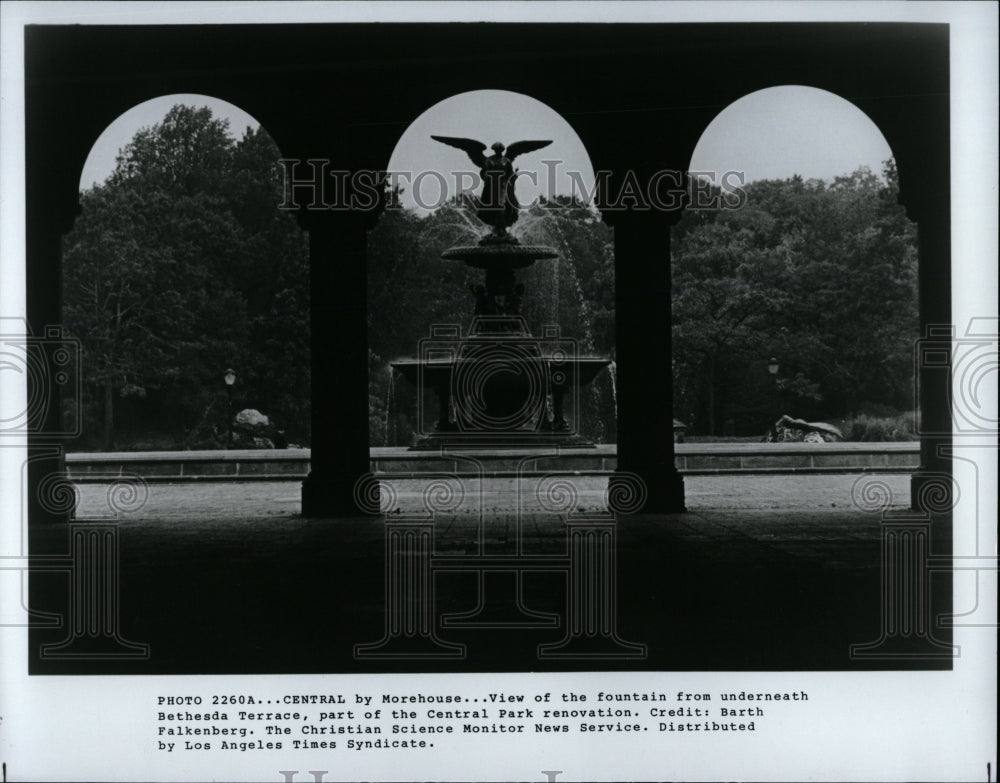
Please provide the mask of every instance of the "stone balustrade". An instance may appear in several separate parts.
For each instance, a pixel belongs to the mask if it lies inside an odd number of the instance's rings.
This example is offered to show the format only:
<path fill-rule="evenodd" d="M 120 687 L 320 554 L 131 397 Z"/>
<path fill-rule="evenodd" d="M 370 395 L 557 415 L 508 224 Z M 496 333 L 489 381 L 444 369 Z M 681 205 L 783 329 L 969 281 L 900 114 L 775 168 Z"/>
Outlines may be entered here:
<path fill-rule="evenodd" d="M 686 475 L 804 473 L 911 472 L 919 463 L 919 444 L 915 442 L 891 442 L 887 443 L 695 443 L 675 444 L 675 462 L 679 471 Z M 151 481 L 302 480 L 309 471 L 310 449 L 232 450 L 153 452 L 72 453 L 65 458 L 69 478 L 79 482 L 101 482 L 120 475 L 137 475 Z M 615 444 L 606 444 L 591 448 L 534 448 L 479 450 L 474 453 L 411 451 L 404 448 L 373 448 L 369 450 L 372 472 L 404 476 L 431 473 L 454 473 L 495 478 L 556 473 L 590 475 L 610 473 L 618 465 Z"/>

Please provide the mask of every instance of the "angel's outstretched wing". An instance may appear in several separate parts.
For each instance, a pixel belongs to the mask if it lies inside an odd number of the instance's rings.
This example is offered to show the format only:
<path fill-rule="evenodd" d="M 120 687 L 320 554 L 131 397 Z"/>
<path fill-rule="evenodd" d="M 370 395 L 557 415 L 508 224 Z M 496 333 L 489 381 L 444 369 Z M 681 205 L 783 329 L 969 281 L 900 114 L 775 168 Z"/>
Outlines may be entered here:
<path fill-rule="evenodd" d="M 505 153 L 507 158 L 512 161 L 519 155 L 546 147 L 551 144 L 551 140 L 526 140 L 510 144 L 506 149 Z"/>
<path fill-rule="evenodd" d="M 477 167 L 482 168 L 485 163 L 485 158 L 484 153 L 487 148 L 487 144 L 472 139 L 455 137 L 437 136 L 432 134 L 431 138 L 437 141 L 462 150 L 466 152 L 471 160 Z"/>

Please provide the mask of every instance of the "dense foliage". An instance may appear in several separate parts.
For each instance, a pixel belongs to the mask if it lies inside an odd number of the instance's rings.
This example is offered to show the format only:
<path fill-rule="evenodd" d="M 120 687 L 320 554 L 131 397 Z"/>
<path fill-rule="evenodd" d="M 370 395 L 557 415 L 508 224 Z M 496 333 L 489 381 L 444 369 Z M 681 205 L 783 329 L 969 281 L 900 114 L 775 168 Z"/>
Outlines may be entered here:
<path fill-rule="evenodd" d="M 64 322 L 83 347 L 82 398 L 84 433 L 78 448 L 185 448 L 220 446 L 228 417 L 224 370 L 235 368 L 234 406 L 256 408 L 274 419 L 293 442 L 308 443 L 310 398 L 308 243 L 292 217 L 276 208 L 281 199 L 280 153 L 265 132 L 248 129 L 237 141 L 209 110 L 175 106 L 160 123 L 140 131 L 121 152 L 109 180 L 81 193 L 82 212 L 64 243 Z M 912 343 L 917 333 L 915 229 L 896 202 L 896 173 L 890 161 L 881 179 L 865 168 L 830 182 L 795 179 L 750 183 L 742 210 L 688 211 L 672 231 L 674 414 L 701 435 L 760 435 L 780 414 L 833 421 L 870 415 L 892 417 L 913 407 Z M 426 216 L 390 207 L 369 236 L 370 437 L 372 445 L 406 445 L 414 437 L 416 394 L 389 369 L 392 359 L 418 356 L 418 342 L 436 322 L 468 327 L 473 311 L 472 287 L 483 273 L 440 258 L 445 248 L 474 242 L 486 231 L 463 196 Z M 518 272 L 526 288 L 522 308 L 532 331 L 556 323 L 582 354 L 615 358 L 613 233 L 594 211 L 565 197 L 531 206 L 513 228 L 523 242 L 554 246 L 561 256 Z M 614 367 L 582 394 L 583 433 L 599 442 L 615 439 Z M 766 369 L 772 355 L 781 366 L 774 377 Z M 877 436 L 869 425 L 862 437 Z"/>
<path fill-rule="evenodd" d="M 422 217 L 403 209 L 389 209 L 369 238 L 370 441 L 374 445 L 408 445 L 414 437 L 414 414 L 419 401 L 415 390 L 389 369 L 393 359 L 419 356 L 418 340 L 429 335 L 431 324 L 454 324 L 466 331 L 474 314 L 474 298 L 469 288 L 483 282 L 483 272 L 441 258 L 442 252 L 455 245 L 474 244 L 486 231 L 466 199 L 461 197 Z M 511 230 L 523 243 L 549 245 L 559 251 L 559 259 L 541 261 L 517 273 L 526 288 L 521 310 L 533 334 L 540 335 L 543 327 L 557 325 L 563 337 L 572 339 L 576 353 L 614 358 L 614 296 L 612 232 L 593 211 L 564 196 L 554 201 L 538 203 L 525 211 Z M 583 432 L 591 439 L 613 440 L 615 432 L 613 375 L 606 370 L 580 397 Z M 428 417 L 434 409 L 434 400 L 426 401 Z"/>
<path fill-rule="evenodd" d="M 139 131 L 118 156 L 116 168 L 106 182 L 81 193 L 82 212 L 64 242 L 64 323 L 83 346 L 81 407 L 84 432 L 79 447 L 212 447 L 228 418 L 223 375 L 230 366 L 238 373 L 233 391 L 235 408 L 254 407 L 273 417 L 293 440 L 308 437 L 309 403 L 308 243 L 292 217 L 277 210 L 283 184 L 275 162 L 281 155 L 266 132 L 247 129 L 238 142 L 229 135 L 227 122 L 213 118 L 209 110 L 176 105 L 160 123 Z"/>
<path fill-rule="evenodd" d="M 784 412 L 799 418 L 832 420 L 862 412 L 885 413 L 910 409 L 913 404 L 913 344 L 918 332 L 916 285 L 917 267 L 915 229 L 897 202 L 896 169 L 888 162 L 882 180 L 865 168 L 829 183 L 813 180 L 758 181 L 746 186 L 747 204 L 738 211 L 694 211 L 686 213 L 672 234 L 675 415 L 705 434 L 757 434 Z M 770 357 L 778 358 L 779 372 L 772 377 L 766 368 Z"/>

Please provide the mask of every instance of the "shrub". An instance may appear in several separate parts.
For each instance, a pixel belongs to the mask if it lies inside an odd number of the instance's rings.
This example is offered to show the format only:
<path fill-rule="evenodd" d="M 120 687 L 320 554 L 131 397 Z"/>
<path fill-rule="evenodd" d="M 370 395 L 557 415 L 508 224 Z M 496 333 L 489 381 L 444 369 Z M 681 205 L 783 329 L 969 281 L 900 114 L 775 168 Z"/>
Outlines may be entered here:
<path fill-rule="evenodd" d="M 844 429 L 845 440 L 860 442 L 914 441 L 918 439 L 915 424 L 915 417 L 913 411 L 893 416 L 875 416 L 864 414 L 859 415 L 847 423 Z"/>

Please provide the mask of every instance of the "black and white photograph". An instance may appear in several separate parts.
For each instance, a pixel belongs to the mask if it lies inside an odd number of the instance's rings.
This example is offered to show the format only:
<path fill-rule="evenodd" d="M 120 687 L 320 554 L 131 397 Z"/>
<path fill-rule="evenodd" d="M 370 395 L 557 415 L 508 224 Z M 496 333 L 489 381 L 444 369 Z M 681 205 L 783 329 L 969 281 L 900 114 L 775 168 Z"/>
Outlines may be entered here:
<path fill-rule="evenodd" d="M 5 780 L 903 780 L 996 780 L 997 406 L 997 4 L 499 3 L 20 4 L 3 3 L 3 287 L 0 291 L 0 476 L 3 482 L 0 629 L 0 753 Z"/>

